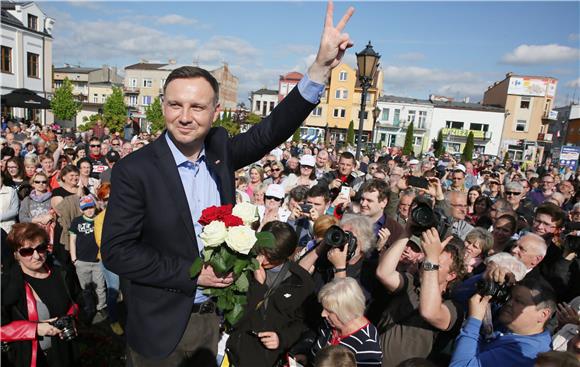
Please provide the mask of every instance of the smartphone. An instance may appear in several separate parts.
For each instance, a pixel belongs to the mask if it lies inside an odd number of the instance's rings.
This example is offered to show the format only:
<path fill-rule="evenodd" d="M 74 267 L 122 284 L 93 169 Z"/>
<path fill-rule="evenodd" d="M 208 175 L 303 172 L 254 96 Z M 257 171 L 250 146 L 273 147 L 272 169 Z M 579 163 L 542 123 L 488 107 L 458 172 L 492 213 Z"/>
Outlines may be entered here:
<path fill-rule="evenodd" d="M 258 332 L 257 332 L 253 330 L 248 330 L 247 333 L 252 336 L 259 338 L 259 336 Z"/>
<path fill-rule="evenodd" d="M 426 178 L 423 177 L 409 176 L 407 178 L 407 184 L 410 186 L 424 189 L 428 189 L 429 185 L 429 184 Z"/>
<path fill-rule="evenodd" d="M 312 208 L 312 204 L 304 203 L 306 204 L 300 204 L 301 211 L 304 213 L 310 213 L 310 211 Z"/>
<path fill-rule="evenodd" d="M 350 197 L 350 193 L 351 191 L 350 187 L 346 186 L 342 185 L 344 186 L 341 186 L 340 195 L 341 195 L 348 198 Z"/>

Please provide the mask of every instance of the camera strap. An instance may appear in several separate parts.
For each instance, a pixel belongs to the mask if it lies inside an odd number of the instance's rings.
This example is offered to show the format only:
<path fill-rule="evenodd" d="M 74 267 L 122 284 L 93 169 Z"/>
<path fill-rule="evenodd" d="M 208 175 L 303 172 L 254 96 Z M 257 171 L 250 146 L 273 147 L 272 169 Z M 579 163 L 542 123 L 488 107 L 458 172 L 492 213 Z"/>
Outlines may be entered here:
<path fill-rule="evenodd" d="M 64 276 L 63 273 L 64 270 L 60 269 L 57 273 L 64 287 L 66 293 L 71 303 L 71 307 L 75 305 L 75 303 L 70 293 Z M 79 312 L 79 311 L 78 307 L 73 307 L 73 316 L 77 317 Z"/>
<path fill-rule="evenodd" d="M 281 284 L 286 278 L 286 274 L 288 273 L 290 264 L 289 261 L 286 261 L 280 270 L 274 281 L 272 285 L 266 292 L 263 299 L 256 305 L 256 310 L 260 309 L 263 304 L 263 310 L 266 311 L 268 304 L 268 299 L 272 294 Z"/>

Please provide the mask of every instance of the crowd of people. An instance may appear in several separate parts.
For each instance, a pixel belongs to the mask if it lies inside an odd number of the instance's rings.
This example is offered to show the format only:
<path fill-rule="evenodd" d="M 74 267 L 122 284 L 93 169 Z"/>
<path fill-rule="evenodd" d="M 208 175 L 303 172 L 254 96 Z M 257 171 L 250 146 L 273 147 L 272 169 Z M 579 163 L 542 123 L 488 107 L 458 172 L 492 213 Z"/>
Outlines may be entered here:
<path fill-rule="evenodd" d="M 250 288 L 252 310 L 233 331 L 227 343 L 227 353 L 238 366 L 276 365 L 282 356 L 290 356 L 305 365 L 314 364 L 322 350 L 328 359 L 339 358 L 346 365 L 420 366 L 561 365 L 572 365 L 580 355 L 579 310 L 580 176 L 570 175 L 548 159 L 537 167 L 482 157 L 461 163 L 445 152 L 440 158 L 428 153 L 422 157 L 404 156 L 399 147 L 383 148 L 356 160 L 348 148 L 321 144 L 286 142 L 258 161 L 235 172 L 236 202 L 251 202 L 259 208 L 260 230 L 274 232 L 279 247 L 265 255 L 263 280 L 257 275 Z M 37 128 L 9 121 L 2 135 L 1 225 L 3 234 L 2 341 L 17 345 L 20 366 L 27 353 L 21 348 L 52 351 L 34 354 L 39 361 L 44 358 L 66 365 L 79 353 L 55 336 L 63 331 L 53 327 L 54 318 L 73 313 L 71 305 L 83 303 L 82 289 L 93 288 L 95 313 L 88 324 L 106 320 L 118 336 L 125 332 L 119 318 L 119 278 L 101 263 L 100 238 L 110 186 L 110 173 L 116 162 L 157 138 L 143 133 L 128 141 L 106 131 L 100 135 Z M 264 315 L 253 312 L 266 293 L 276 307 L 267 309 Z M 280 284 L 272 284 L 271 275 L 285 267 L 287 274 Z M 329 243 L 328 230 L 345 236 L 340 243 Z M 26 313 L 37 330 L 19 322 Z M 295 293 L 294 303 L 282 298 L 291 291 Z M 433 217 L 432 228 L 420 222 Z M 280 324 L 288 325 L 282 330 L 269 330 Z M 36 299 L 34 313 L 28 303 Z M 61 272 L 64 283 L 54 279 Z"/>

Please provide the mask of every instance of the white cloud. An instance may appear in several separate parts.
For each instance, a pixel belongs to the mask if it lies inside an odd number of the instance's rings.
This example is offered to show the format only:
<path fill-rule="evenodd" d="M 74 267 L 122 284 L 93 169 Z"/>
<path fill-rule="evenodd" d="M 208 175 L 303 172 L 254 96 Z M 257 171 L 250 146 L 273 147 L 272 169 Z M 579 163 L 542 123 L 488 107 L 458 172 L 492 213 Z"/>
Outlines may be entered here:
<path fill-rule="evenodd" d="M 89 0 L 76 0 L 72 1 L 68 1 L 67 3 L 73 6 L 81 8 L 85 8 L 91 10 L 98 10 L 102 9 L 102 7 L 100 3 Z"/>
<path fill-rule="evenodd" d="M 570 41 L 576 41 L 580 40 L 580 34 L 576 33 L 571 33 L 573 34 L 569 34 L 568 39 Z"/>
<path fill-rule="evenodd" d="M 395 56 L 397 59 L 405 61 L 412 62 L 420 61 L 425 59 L 425 55 L 419 52 L 408 52 L 410 53 L 406 53 L 400 54 Z"/>
<path fill-rule="evenodd" d="M 574 88 L 579 88 L 580 86 L 580 78 L 576 78 L 578 79 L 572 80 L 570 81 L 565 84 L 567 86 L 565 87 Z"/>
<path fill-rule="evenodd" d="M 156 18 L 156 22 L 159 24 L 168 25 L 190 25 L 195 23 L 198 22 L 194 19 L 187 18 L 180 15 L 174 14 L 167 14 L 169 15 L 162 16 L 158 18 Z"/>
<path fill-rule="evenodd" d="M 556 44 L 550 44 L 548 45 L 521 45 L 509 53 L 504 55 L 502 59 L 503 63 L 515 65 L 530 65 L 549 64 L 577 60 L 580 56 L 580 50 L 576 48 L 573 48 Z"/>

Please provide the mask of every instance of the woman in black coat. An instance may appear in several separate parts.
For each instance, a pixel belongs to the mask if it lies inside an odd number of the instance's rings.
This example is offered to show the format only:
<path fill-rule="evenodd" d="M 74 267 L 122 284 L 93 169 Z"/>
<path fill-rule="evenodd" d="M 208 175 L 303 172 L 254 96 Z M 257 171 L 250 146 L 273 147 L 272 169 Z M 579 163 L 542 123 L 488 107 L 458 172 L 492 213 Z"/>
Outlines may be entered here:
<path fill-rule="evenodd" d="M 62 367 L 79 365 L 78 359 L 78 349 L 74 341 L 66 341 L 68 333 L 76 334 L 75 319 L 79 312 L 76 301 L 81 291 L 74 269 L 52 266 L 48 260 L 48 236 L 44 229 L 33 223 L 19 223 L 14 225 L 7 239 L 16 261 L 11 263 L 5 263 L 2 273 L 1 292 L 2 292 L 1 307 L 2 314 L 1 339 L 9 349 L 8 355 L 9 365 L 20 366 L 57 366 Z M 61 322 L 66 315 L 73 316 L 66 319 L 64 327 L 54 323 L 58 318 Z M 3 352 L 3 363 L 6 356 Z"/>
<path fill-rule="evenodd" d="M 241 320 L 235 325 L 227 343 L 227 352 L 232 364 L 237 367 L 274 366 L 280 359 L 284 358 L 289 348 L 297 342 L 305 328 L 304 318 L 305 312 L 304 307 L 308 299 L 313 296 L 314 285 L 309 273 L 295 263 L 287 260 L 294 252 L 298 240 L 295 231 L 286 223 L 275 221 L 266 224 L 262 230 L 272 232 L 276 239 L 276 247 L 272 249 L 265 249 L 258 259 L 262 266 L 256 271 L 250 285 L 245 313 Z"/>

